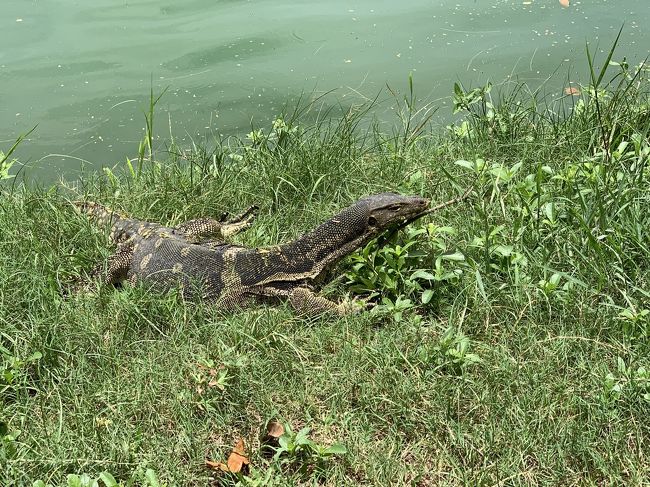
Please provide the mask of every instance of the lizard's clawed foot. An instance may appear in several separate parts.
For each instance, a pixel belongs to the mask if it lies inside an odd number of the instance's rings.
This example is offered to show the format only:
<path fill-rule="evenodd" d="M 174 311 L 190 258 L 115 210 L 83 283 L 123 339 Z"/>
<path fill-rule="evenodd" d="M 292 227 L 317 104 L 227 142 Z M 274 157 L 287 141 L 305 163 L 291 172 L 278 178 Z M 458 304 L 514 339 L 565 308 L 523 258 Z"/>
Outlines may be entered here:
<path fill-rule="evenodd" d="M 250 222 L 255 218 L 256 214 L 259 209 L 259 205 L 252 205 L 243 212 L 236 216 L 228 219 L 228 213 L 222 216 L 221 222 L 225 224 L 236 224 L 241 223 L 245 221 Z"/>
<path fill-rule="evenodd" d="M 260 208 L 256 205 L 253 205 L 240 214 L 234 217 L 228 219 L 222 224 L 221 231 L 223 238 L 228 237 L 236 234 L 250 227 L 255 219 L 257 211 Z"/>
<path fill-rule="evenodd" d="M 371 301 L 372 296 L 364 298 L 359 298 L 358 296 L 354 296 L 351 300 L 346 300 L 337 305 L 338 314 L 342 316 L 347 315 L 354 314 L 358 314 L 369 310 L 376 306 L 376 303 Z"/>
<path fill-rule="evenodd" d="M 61 285 L 60 288 L 60 294 L 63 300 L 69 300 L 73 295 L 77 295 L 90 294 L 96 291 L 96 289 L 92 281 L 83 278 L 80 276 L 73 279 L 69 282 Z"/>

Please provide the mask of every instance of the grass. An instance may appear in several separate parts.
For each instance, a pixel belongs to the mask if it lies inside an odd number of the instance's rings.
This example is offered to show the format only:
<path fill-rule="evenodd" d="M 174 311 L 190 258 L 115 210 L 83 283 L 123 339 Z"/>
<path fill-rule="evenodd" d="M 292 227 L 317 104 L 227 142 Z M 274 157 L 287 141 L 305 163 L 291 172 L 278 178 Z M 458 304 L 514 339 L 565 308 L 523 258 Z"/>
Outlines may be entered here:
<path fill-rule="evenodd" d="M 650 192 L 650 119 L 647 71 L 621 64 L 593 77 L 580 96 L 544 97 L 522 85 L 455 89 L 456 122 L 447 128 L 430 126 L 430 107 L 419 107 L 412 92 L 397 100 L 400 118 L 390 135 L 368 121 L 370 105 L 324 116 L 303 126 L 304 104 L 243 140 L 225 139 L 211 147 L 169 148 L 168 158 L 153 157 L 151 125 L 138 159 L 69 184 L 43 188 L 18 184 L 4 190 L 0 199 L 0 483 L 6 485 L 93 485 L 112 485 L 112 478 L 124 485 L 417 485 L 643 485 L 650 476 L 650 293 Z M 378 302 L 374 311 L 343 318 L 299 316 L 286 305 L 255 307 L 226 315 L 203 303 L 185 303 L 175 294 L 149 294 L 144 287 L 99 290 L 63 298 L 60 289 L 110 254 L 106 233 L 75 213 L 68 199 L 86 196 L 144 219 L 174 224 L 193 217 L 235 212 L 256 202 L 262 208 L 255 225 L 236 240 L 250 246 L 283 242 L 297 236 L 362 195 L 387 190 L 427 195 L 437 202 L 452 198 L 470 184 L 476 185 L 472 198 L 412 225 L 379 248 L 372 244 L 340 265 L 337 279 L 324 290 L 335 299 L 360 293 Z M 252 465 L 246 477 L 207 470 L 205 460 L 224 461 L 241 437 Z M 278 455 L 265 455 L 261 437 L 269 420 L 277 420 L 291 428 Z"/>

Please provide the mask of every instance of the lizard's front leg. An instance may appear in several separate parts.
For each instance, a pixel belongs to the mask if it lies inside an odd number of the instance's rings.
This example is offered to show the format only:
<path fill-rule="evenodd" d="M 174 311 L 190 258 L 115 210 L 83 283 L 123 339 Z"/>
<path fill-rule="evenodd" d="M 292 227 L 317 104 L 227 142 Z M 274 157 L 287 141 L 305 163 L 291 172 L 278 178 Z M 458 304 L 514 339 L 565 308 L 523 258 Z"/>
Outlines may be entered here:
<path fill-rule="evenodd" d="M 127 278 L 127 275 L 131 265 L 133 252 L 133 243 L 129 241 L 119 245 L 116 252 L 107 260 L 107 273 L 102 278 L 102 284 L 107 285 L 115 285 Z M 91 281 L 103 275 L 104 267 L 104 263 L 98 263 L 90 272 L 87 279 L 76 279 L 63 294 L 67 296 L 72 293 L 78 293 L 90 290 Z"/>
<path fill-rule="evenodd" d="M 107 285 L 114 285 L 126 279 L 129 271 L 131 267 L 133 258 L 134 246 L 132 242 L 126 242 L 120 245 L 119 245 L 117 250 L 108 260 L 108 266 L 107 273 L 102 282 Z"/>

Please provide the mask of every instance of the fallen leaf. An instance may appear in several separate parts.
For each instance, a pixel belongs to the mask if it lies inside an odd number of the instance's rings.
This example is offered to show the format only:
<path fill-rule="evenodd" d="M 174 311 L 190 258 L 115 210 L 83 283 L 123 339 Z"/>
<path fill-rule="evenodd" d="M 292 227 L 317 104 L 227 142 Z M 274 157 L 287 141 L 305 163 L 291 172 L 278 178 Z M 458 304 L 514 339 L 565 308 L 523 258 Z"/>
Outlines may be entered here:
<path fill-rule="evenodd" d="M 229 456 L 226 465 L 222 462 L 216 462 L 208 460 L 205 461 L 206 466 L 213 470 L 231 473 L 238 473 L 242 471 L 245 465 L 249 465 L 250 461 L 246 456 L 244 450 L 245 447 L 243 439 L 240 439 L 235 446 Z"/>
<path fill-rule="evenodd" d="M 267 436 L 271 437 L 272 438 L 278 438 L 284 434 L 284 426 L 280 423 L 277 421 L 270 421 L 267 426 Z"/>
<path fill-rule="evenodd" d="M 272 454 L 277 447 L 279 447 L 279 440 L 285 432 L 285 428 L 279 421 L 275 420 L 270 420 L 267 424 L 264 432 L 260 439 L 263 448 L 262 452 L 266 454 Z"/>
<path fill-rule="evenodd" d="M 227 465 L 230 472 L 237 473 L 241 471 L 244 465 L 248 465 L 250 463 L 248 458 L 245 456 L 244 447 L 244 443 L 243 439 L 240 439 L 234 448 L 229 457 L 227 461 Z"/>
<path fill-rule="evenodd" d="M 223 471 L 227 471 L 228 467 L 224 463 L 220 462 L 216 462 L 208 460 L 205 461 L 206 466 L 212 469 L 212 470 Z"/>

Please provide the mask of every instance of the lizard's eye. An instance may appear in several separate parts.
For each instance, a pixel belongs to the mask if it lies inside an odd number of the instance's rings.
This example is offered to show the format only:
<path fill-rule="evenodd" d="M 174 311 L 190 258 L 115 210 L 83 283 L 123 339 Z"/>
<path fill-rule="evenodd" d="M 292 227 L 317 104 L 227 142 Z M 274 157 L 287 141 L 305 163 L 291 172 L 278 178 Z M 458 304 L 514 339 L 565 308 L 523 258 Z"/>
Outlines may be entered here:
<path fill-rule="evenodd" d="M 389 207 L 388 208 L 389 211 L 396 211 L 400 210 L 400 205 L 394 204 L 396 205 L 392 205 Z"/>
<path fill-rule="evenodd" d="M 371 217 L 368 218 L 368 225 L 371 226 L 375 226 L 377 224 L 377 220 L 376 218 L 371 216 Z"/>

